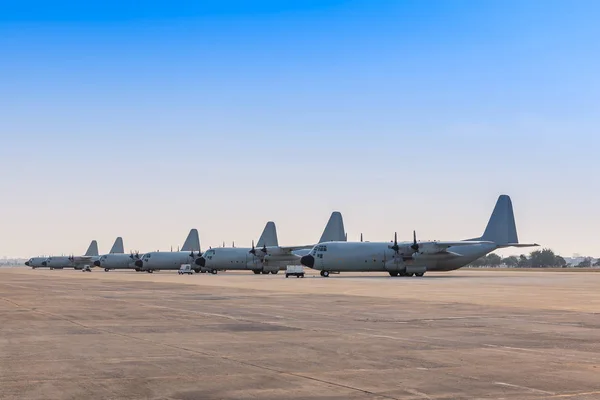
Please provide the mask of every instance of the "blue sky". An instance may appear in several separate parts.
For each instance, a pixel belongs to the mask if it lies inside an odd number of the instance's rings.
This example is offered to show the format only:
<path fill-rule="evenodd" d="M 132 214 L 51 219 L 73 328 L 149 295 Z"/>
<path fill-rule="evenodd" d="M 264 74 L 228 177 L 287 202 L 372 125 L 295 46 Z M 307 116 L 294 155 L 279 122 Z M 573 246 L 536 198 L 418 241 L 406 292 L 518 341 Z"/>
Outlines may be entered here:
<path fill-rule="evenodd" d="M 127 249 L 166 249 L 181 242 L 189 228 L 198 227 L 204 245 L 214 245 L 224 240 L 250 245 L 268 219 L 276 220 L 282 244 L 301 244 L 316 241 L 331 210 L 343 212 L 351 240 L 362 232 L 372 240 L 387 240 L 397 231 L 408 240 L 414 228 L 426 239 L 453 239 L 473 237 L 481 232 L 499 193 L 512 195 L 521 239 L 539 242 L 566 255 L 576 252 L 600 256 L 595 237 L 600 193 L 595 182 L 598 171 L 600 87 L 598 45 L 600 4 L 590 1 L 447 1 L 261 1 L 143 2 L 3 2 L 0 18 L 0 136 L 0 167 L 5 194 L 0 201 L 0 254 L 19 255 L 82 251 L 93 237 L 107 250 L 115 236 L 123 235 Z"/>

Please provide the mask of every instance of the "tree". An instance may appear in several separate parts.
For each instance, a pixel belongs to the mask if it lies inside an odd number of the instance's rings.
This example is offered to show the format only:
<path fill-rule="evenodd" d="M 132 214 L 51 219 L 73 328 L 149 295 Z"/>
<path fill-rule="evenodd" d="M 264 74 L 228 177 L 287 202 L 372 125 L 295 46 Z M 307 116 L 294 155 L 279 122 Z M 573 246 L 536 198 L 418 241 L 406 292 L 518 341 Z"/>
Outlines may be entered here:
<path fill-rule="evenodd" d="M 591 257 L 587 257 L 577 265 L 577 267 L 584 268 L 588 268 L 592 266 L 592 259 Z"/>
<path fill-rule="evenodd" d="M 514 268 L 518 266 L 519 264 L 519 259 L 515 256 L 510 256 L 503 259 L 502 258 L 502 263 L 508 267 L 510 268 Z"/>
<path fill-rule="evenodd" d="M 530 256 L 531 267 L 535 268 L 548 267 L 563 266 L 559 263 L 561 262 L 556 256 L 554 252 L 550 249 L 545 248 L 545 249 L 533 251 Z"/>
<path fill-rule="evenodd" d="M 555 259 L 556 261 L 556 265 L 562 267 L 562 268 L 566 268 L 567 264 L 566 260 L 562 257 L 558 255 L 557 254 Z"/>
<path fill-rule="evenodd" d="M 520 268 L 529 268 L 531 265 L 530 260 L 523 254 L 522 253 L 519 257 L 518 266 Z"/>
<path fill-rule="evenodd" d="M 493 267 L 497 267 L 501 265 L 502 261 L 502 259 L 499 255 L 495 254 L 492 253 L 487 256 L 487 263 L 486 265 Z"/>

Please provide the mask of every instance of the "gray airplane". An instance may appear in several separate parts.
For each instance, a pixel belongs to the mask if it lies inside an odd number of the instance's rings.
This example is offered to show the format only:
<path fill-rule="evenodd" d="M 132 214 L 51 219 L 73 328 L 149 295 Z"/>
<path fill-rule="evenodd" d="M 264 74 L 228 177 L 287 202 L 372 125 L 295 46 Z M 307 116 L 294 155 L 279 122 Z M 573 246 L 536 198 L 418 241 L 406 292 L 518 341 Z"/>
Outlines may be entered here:
<path fill-rule="evenodd" d="M 524 247 L 539 246 L 535 244 L 519 244 L 518 239 L 512 204 L 510 197 L 506 195 L 501 195 L 498 200 L 485 230 L 481 237 L 464 241 L 448 242 L 439 241 L 423 242 L 418 242 L 414 233 L 413 242 L 397 242 L 396 236 L 393 242 L 330 242 L 317 244 L 309 254 L 301 257 L 301 264 L 307 267 L 319 270 L 322 277 L 328 277 L 330 273 L 349 272 L 369 272 L 380 271 L 387 272 L 392 276 L 423 276 L 426 271 L 449 271 L 458 269 L 479 258 L 499 248 L 514 247 Z"/>
<path fill-rule="evenodd" d="M 309 251 L 314 245 L 279 247 L 275 223 L 270 220 L 266 225 L 255 247 L 253 243 L 251 248 L 218 248 L 210 249 L 201 256 L 195 260 L 195 264 L 201 267 L 201 272 L 209 271 L 214 274 L 219 270 L 251 270 L 256 274 L 276 274 L 290 264 L 299 264 L 301 254 L 297 254 L 304 250 Z M 342 216 L 339 212 L 333 212 L 319 241 L 320 242 L 337 240 L 342 241 L 346 239 Z"/>
<path fill-rule="evenodd" d="M 98 257 L 98 245 L 96 240 L 92 240 L 84 256 L 53 256 L 46 259 L 42 264 L 42 266 L 52 269 L 59 269 L 68 268 L 81 269 L 85 266 L 91 266 Z"/>
<path fill-rule="evenodd" d="M 180 251 L 174 252 L 151 252 L 143 254 L 141 258 L 134 261 L 135 268 L 150 273 L 161 270 L 179 270 L 182 264 L 193 264 L 196 258 L 201 256 L 200 248 L 200 244 L 198 232 L 196 229 L 192 229 L 185 241 Z"/>
<path fill-rule="evenodd" d="M 124 247 L 122 238 L 119 237 L 108 254 L 103 255 L 97 260 L 93 262 L 93 266 L 104 268 L 105 272 L 116 269 L 137 269 L 134 265 L 135 261 L 140 258 L 139 253 L 124 254 Z"/>

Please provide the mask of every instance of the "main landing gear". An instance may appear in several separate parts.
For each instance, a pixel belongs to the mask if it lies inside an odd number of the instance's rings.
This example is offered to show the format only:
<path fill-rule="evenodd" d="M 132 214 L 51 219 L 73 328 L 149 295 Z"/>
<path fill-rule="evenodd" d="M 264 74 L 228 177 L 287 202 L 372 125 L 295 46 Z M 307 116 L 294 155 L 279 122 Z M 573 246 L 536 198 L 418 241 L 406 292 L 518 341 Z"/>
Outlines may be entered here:
<path fill-rule="evenodd" d="M 402 277 L 410 277 L 415 276 L 420 277 L 424 276 L 424 272 L 420 273 L 410 273 L 394 271 L 389 271 L 389 275 L 393 277 L 401 276 Z"/>
<path fill-rule="evenodd" d="M 322 270 L 320 273 L 321 276 L 324 277 L 329 277 L 329 271 Z"/>

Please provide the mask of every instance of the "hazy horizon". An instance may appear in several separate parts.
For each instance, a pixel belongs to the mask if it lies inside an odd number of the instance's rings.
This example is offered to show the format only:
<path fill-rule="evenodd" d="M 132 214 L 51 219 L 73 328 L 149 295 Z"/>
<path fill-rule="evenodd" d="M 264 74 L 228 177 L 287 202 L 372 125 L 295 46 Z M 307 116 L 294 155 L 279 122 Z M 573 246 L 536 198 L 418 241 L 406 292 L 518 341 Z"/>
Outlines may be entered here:
<path fill-rule="evenodd" d="M 140 8 L 114 1 L 77 3 L 68 1 L 13 3 L 0 16 L 1 143 L 0 254 L 10 256 L 83 253 L 92 239 L 98 240 L 100 252 L 107 252 L 117 236 L 123 236 L 126 250 L 177 249 L 191 228 L 198 228 L 203 249 L 234 241 L 237 246 L 251 246 L 268 220 L 276 221 L 280 245 L 311 244 L 318 239 L 332 210 L 342 211 L 349 240 L 388 241 L 396 231 L 400 240 L 410 240 L 415 228 L 420 239 L 467 239 L 481 235 L 500 193 L 512 197 L 520 242 L 535 242 L 560 254 L 599 256 L 595 227 L 600 225 L 598 175 L 600 88 L 597 17 L 600 3 L 589 1 L 425 1 L 383 2 L 330 0 L 277 2 L 259 0 L 250 4 L 236 1 L 152 2 Z M 500 254 L 527 253 L 533 249 L 507 249 Z"/>

